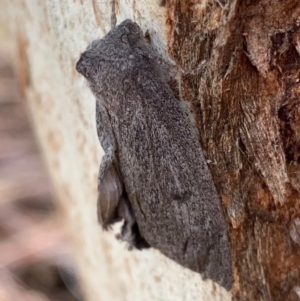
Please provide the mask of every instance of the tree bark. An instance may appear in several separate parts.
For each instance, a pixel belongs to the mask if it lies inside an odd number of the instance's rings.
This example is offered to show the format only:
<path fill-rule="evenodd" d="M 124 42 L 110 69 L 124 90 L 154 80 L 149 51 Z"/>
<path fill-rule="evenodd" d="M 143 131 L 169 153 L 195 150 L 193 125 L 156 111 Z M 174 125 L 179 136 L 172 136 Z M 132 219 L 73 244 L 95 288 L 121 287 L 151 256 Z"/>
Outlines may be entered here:
<path fill-rule="evenodd" d="M 155 48 L 167 59 L 184 69 L 194 71 L 180 74 L 181 96 L 190 103 L 199 130 L 201 142 L 228 221 L 233 261 L 234 285 L 231 293 L 235 300 L 298 300 L 300 295 L 300 206 L 300 133 L 300 82 L 299 77 L 300 55 L 300 2 L 295 0 L 205 0 L 131 1 L 119 0 L 116 4 L 118 23 L 127 18 L 134 19 L 148 33 Z M 88 300 L 230 300 L 231 294 L 209 281 L 202 281 L 200 276 L 177 265 L 154 250 L 129 252 L 109 233 L 103 233 L 96 222 L 96 181 L 101 152 L 96 133 L 94 113 L 95 100 L 74 68 L 80 54 L 92 40 L 108 32 L 110 24 L 110 1 L 72 1 L 4 0 L 3 20 L 10 29 L 16 43 L 21 88 L 28 101 L 37 133 L 60 201 L 59 206 L 71 235 L 84 291 Z"/>

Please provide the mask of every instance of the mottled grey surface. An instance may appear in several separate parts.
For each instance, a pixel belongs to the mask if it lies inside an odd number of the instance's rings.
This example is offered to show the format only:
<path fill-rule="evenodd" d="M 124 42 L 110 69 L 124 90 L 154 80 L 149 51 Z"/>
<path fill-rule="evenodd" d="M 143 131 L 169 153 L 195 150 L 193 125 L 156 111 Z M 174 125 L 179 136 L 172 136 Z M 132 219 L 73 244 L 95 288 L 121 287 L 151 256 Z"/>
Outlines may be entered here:
<path fill-rule="evenodd" d="M 232 281 L 231 257 L 227 234 L 227 228 L 218 196 L 199 143 L 187 114 L 173 94 L 167 82 L 168 67 L 147 42 L 139 26 L 130 20 L 126 20 L 107 34 L 104 38 L 94 41 L 81 56 L 76 66 L 77 71 L 86 77 L 97 100 L 97 118 L 98 134 L 105 154 L 100 167 L 99 175 L 98 218 L 105 230 L 113 223 L 121 219 L 125 221 L 119 238 L 127 242 L 132 247 L 140 249 L 150 246 L 158 249 L 164 254 L 178 263 L 219 283 L 227 289 L 231 289 Z"/>

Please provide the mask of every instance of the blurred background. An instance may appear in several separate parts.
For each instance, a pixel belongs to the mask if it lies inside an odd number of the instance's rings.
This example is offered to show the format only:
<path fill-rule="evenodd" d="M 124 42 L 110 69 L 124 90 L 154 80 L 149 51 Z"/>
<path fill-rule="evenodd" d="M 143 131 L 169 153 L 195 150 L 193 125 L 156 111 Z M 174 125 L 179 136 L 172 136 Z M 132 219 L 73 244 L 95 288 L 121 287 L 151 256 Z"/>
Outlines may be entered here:
<path fill-rule="evenodd" d="M 75 275 L 75 271 L 64 227 L 56 211 L 55 200 L 37 142 L 34 136 L 26 109 L 26 102 L 19 93 L 17 76 L 14 71 L 12 45 L 0 27 L 0 301 L 22 300 L 29 301 L 69 301 L 82 300 Z"/>

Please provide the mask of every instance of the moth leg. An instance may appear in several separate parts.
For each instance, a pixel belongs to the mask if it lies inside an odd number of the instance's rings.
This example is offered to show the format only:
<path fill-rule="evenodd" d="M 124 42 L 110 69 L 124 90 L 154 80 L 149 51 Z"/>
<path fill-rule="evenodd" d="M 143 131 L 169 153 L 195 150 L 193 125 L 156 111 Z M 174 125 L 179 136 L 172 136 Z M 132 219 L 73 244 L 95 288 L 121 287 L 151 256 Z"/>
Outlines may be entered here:
<path fill-rule="evenodd" d="M 150 246 L 145 239 L 141 234 L 137 223 L 135 223 L 132 229 L 135 234 L 135 237 L 134 244 L 133 244 L 136 249 L 141 250 L 146 248 L 150 248 Z"/>
<path fill-rule="evenodd" d="M 128 249 L 131 250 L 135 248 L 138 249 L 148 248 L 150 247 L 143 237 L 141 236 L 131 205 L 128 200 L 127 197 L 123 196 L 119 204 L 118 209 L 119 213 L 118 214 L 123 220 L 124 218 L 124 223 L 121 230 L 121 233 L 117 235 L 117 238 L 127 243 L 128 245 Z"/>
<path fill-rule="evenodd" d="M 132 228 L 136 221 L 130 204 L 128 200 L 124 195 L 119 202 L 118 210 L 118 214 L 124 221 L 120 234 L 116 235 L 117 239 L 118 239 L 127 243 L 130 250 L 134 247 L 134 233 L 132 232 Z"/>

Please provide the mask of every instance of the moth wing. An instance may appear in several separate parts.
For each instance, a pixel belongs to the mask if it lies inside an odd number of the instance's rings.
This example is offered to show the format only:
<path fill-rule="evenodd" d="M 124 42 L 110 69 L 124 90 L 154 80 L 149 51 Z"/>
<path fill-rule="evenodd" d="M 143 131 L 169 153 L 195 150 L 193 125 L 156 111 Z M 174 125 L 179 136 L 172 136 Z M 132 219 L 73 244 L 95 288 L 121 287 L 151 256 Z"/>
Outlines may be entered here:
<path fill-rule="evenodd" d="M 118 162 L 116 156 L 116 144 L 114 134 L 112 129 L 110 117 L 105 107 L 97 99 L 96 104 L 96 118 L 97 132 L 101 145 L 104 150 L 105 154 L 102 160 L 98 176 L 98 192 L 97 205 L 98 219 L 103 228 L 106 229 L 112 224 L 120 219 L 117 208 L 123 191 L 123 184 L 118 171 Z"/>
<path fill-rule="evenodd" d="M 118 212 L 117 208 L 122 194 L 122 183 L 113 162 L 112 161 L 110 156 L 105 155 L 102 161 L 100 168 L 98 180 L 98 187 L 97 210 L 99 223 L 101 224 L 104 229 L 107 229 L 110 225 L 119 220 Z"/>
<path fill-rule="evenodd" d="M 122 166 L 128 167 L 122 170 L 126 189 L 135 214 L 141 234 L 151 246 L 157 248 L 165 255 L 179 263 L 219 283 L 228 289 L 231 287 L 232 277 L 230 252 L 227 235 L 227 228 L 218 196 L 199 143 L 186 113 L 181 109 L 176 101 L 167 95 L 163 89 L 152 91 L 148 87 L 139 95 L 140 99 L 134 103 L 137 107 L 128 127 L 123 127 L 122 137 L 126 136 L 128 140 L 124 149 Z"/>

